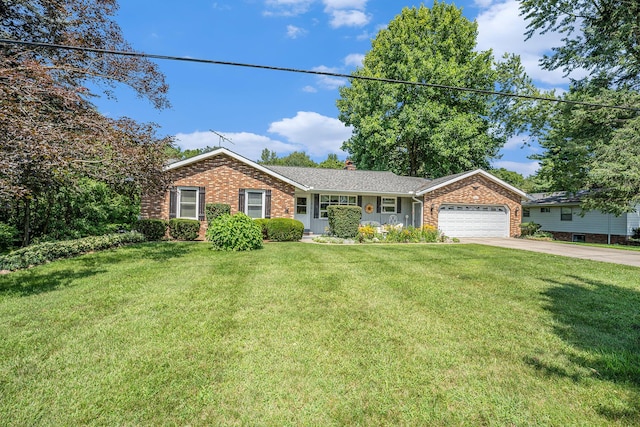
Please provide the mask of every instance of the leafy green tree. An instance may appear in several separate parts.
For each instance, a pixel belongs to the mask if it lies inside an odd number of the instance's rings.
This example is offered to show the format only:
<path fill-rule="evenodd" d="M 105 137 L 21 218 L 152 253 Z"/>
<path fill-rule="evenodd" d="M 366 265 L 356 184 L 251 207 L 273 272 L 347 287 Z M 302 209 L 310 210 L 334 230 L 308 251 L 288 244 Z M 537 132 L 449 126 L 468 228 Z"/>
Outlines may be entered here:
<path fill-rule="evenodd" d="M 277 155 L 275 151 L 270 151 L 269 149 L 265 148 L 264 148 L 261 153 L 261 158 L 257 161 L 259 164 L 268 165 L 277 165 L 278 160 L 279 160 Z"/>
<path fill-rule="evenodd" d="M 172 145 L 165 148 L 166 157 L 171 161 L 180 161 L 213 151 L 217 148 L 214 147 L 207 146 L 203 148 L 187 149 L 183 150 L 179 147 Z"/>
<path fill-rule="evenodd" d="M 505 168 L 494 169 L 490 170 L 490 173 L 502 180 L 516 187 L 517 188 L 522 189 L 525 182 L 523 175 L 517 172 L 508 170 Z"/>
<path fill-rule="evenodd" d="M 639 89 L 640 82 L 640 2 L 633 0 L 521 0 L 521 10 L 528 22 L 527 36 L 531 37 L 536 33 L 557 32 L 563 35 L 563 45 L 554 47 L 552 54 L 544 57 L 541 63 L 545 69 L 561 69 L 568 73 L 579 69 L 588 70 L 588 75 L 585 80 L 595 79 L 620 86 L 625 86 Z"/>
<path fill-rule="evenodd" d="M 262 152 L 261 158 L 258 162 L 259 164 L 268 165 L 290 166 L 309 167 L 317 167 L 317 163 L 310 158 L 307 153 L 295 151 L 286 156 L 279 158 L 274 151 L 270 151 L 265 148 Z"/>
<path fill-rule="evenodd" d="M 404 85 L 375 81 L 352 79 L 349 86 L 342 87 L 337 105 L 340 111 L 339 119 L 354 129 L 353 136 L 342 145 L 360 169 L 389 170 L 402 175 L 437 177 L 480 167 L 488 168 L 490 159 L 495 158 L 509 134 L 525 125 L 514 122 L 508 125 L 499 121 L 506 117 L 506 107 L 513 108 L 513 101 L 497 102 L 497 98 L 482 94 L 414 85 Z M 381 30 L 373 41 L 371 50 L 366 54 L 363 67 L 356 70 L 352 75 L 491 90 L 498 86 L 505 91 L 521 85 L 531 88 L 531 81 L 521 73 L 522 69 L 518 57 L 511 57 L 496 68 L 490 51 L 476 52 L 477 25 L 464 17 L 460 8 L 436 1 L 431 9 L 424 7 L 405 8 L 385 29 Z"/>
<path fill-rule="evenodd" d="M 330 153 L 325 160 L 319 163 L 318 166 L 319 168 L 334 169 L 343 169 L 344 167 L 344 162 L 340 161 L 338 158 L 337 154 L 331 153 Z"/>
<path fill-rule="evenodd" d="M 574 82 L 571 89 L 564 97 L 569 100 L 633 107 L 640 107 L 640 22 L 640 3 L 636 1 L 599 0 L 522 0 L 521 9 L 529 23 L 527 36 L 537 33 L 557 32 L 563 35 L 563 44 L 554 48 L 552 53 L 541 60 L 542 67 L 550 70 L 561 69 L 568 73 L 577 70 L 586 71 L 586 76 Z M 592 190 L 583 202 L 583 209 L 596 209 L 615 214 L 631 211 L 640 201 L 640 152 L 637 148 L 639 111 L 564 105 L 558 105 L 540 139 L 540 144 L 546 151 L 534 157 L 542 162 L 538 178 L 552 189 L 574 191 L 581 189 Z"/>

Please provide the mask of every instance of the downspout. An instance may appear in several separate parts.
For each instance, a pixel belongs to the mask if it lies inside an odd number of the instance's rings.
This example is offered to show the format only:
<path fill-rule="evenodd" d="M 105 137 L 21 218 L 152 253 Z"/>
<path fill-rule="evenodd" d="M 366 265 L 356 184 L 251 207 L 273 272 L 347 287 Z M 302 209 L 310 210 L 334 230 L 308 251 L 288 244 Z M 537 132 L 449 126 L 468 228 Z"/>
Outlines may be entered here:
<path fill-rule="evenodd" d="M 608 217 L 608 236 L 607 244 L 610 245 L 611 243 L 611 215 L 609 212 Z"/>

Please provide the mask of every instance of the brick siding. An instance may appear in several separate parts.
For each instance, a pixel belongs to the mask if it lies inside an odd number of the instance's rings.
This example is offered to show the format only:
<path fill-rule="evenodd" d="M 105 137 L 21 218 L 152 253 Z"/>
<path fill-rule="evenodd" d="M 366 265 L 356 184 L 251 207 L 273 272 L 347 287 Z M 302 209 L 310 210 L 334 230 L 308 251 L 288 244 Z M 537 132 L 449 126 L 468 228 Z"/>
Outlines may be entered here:
<path fill-rule="evenodd" d="M 271 189 L 271 217 L 293 218 L 295 209 L 294 202 L 294 186 L 273 177 L 259 170 L 226 155 L 220 155 L 168 171 L 173 186 L 179 187 L 184 186 L 205 187 L 205 203 L 222 203 L 230 205 L 232 214 L 238 213 L 238 189 L 264 190 Z M 169 219 L 169 190 L 163 193 L 152 195 L 143 195 L 141 203 L 141 217 L 149 218 Z M 200 231 L 200 238 L 204 237 L 206 222 L 202 221 Z"/>
<path fill-rule="evenodd" d="M 573 235 L 585 235 L 585 243 L 593 243 L 608 244 L 608 235 L 606 234 L 585 233 L 575 232 L 550 232 L 554 237 L 554 239 L 564 241 L 573 241 Z M 610 235 L 610 244 L 623 244 L 627 243 L 627 236 L 617 235 Z"/>
<path fill-rule="evenodd" d="M 521 196 L 479 174 L 475 174 L 469 177 L 445 186 L 424 195 L 423 223 L 438 227 L 438 217 L 441 204 L 495 205 L 505 206 L 509 209 L 510 231 L 510 237 L 519 237 L 522 210 L 521 203 Z"/>

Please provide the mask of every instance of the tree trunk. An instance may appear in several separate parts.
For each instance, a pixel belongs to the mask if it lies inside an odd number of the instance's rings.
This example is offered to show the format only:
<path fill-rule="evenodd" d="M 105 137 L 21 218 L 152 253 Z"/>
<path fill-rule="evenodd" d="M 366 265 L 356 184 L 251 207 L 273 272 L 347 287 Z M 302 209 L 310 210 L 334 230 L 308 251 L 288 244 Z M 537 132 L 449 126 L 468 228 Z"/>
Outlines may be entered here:
<path fill-rule="evenodd" d="M 23 230 L 23 234 L 22 245 L 23 247 L 27 246 L 30 242 L 30 217 L 31 211 L 30 206 L 31 202 L 29 198 L 25 198 L 24 201 L 25 210 L 24 211 Z"/>

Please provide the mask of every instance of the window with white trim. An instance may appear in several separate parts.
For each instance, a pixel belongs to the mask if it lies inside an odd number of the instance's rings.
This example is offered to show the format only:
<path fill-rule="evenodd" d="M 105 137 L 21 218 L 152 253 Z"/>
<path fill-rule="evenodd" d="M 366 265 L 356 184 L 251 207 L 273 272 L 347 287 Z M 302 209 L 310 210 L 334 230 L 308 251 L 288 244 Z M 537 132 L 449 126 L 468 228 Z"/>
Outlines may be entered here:
<path fill-rule="evenodd" d="M 550 213 L 551 211 L 549 207 L 541 207 L 540 210 L 541 213 Z"/>
<path fill-rule="evenodd" d="M 561 207 L 561 221 L 572 221 L 572 208 L 570 207 Z"/>
<path fill-rule="evenodd" d="M 396 212 L 397 200 L 395 197 L 382 197 L 381 200 L 381 213 L 391 214 L 395 214 Z"/>
<path fill-rule="evenodd" d="M 523 211 L 523 217 L 528 217 L 526 218 L 530 217 L 530 209 L 528 208 L 523 208 L 522 213 Z"/>
<path fill-rule="evenodd" d="M 247 190 L 245 198 L 245 211 L 248 216 L 252 218 L 264 218 L 264 191 L 259 191 Z"/>
<path fill-rule="evenodd" d="M 198 188 L 194 187 L 177 187 L 177 209 L 176 216 L 177 218 L 194 219 L 198 220 Z"/>
<path fill-rule="evenodd" d="M 333 205 L 350 205 L 357 206 L 357 196 L 341 195 L 320 195 L 320 207 L 319 211 L 320 215 L 320 218 L 328 218 L 328 214 L 327 207 Z"/>

